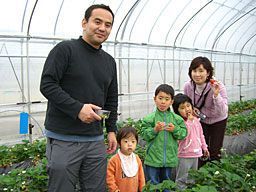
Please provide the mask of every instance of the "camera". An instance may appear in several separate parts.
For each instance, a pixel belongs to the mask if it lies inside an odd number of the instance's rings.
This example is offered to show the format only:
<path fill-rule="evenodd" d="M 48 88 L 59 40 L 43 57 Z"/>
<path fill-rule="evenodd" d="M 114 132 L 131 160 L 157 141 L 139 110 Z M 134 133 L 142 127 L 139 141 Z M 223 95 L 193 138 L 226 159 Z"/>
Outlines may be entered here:
<path fill-rule="evenodd" d="M 201 119 L 199 120 L 203 120 L 206 119 L 206 115 L 204 114 L 199 111 L 195 114 Z"/>

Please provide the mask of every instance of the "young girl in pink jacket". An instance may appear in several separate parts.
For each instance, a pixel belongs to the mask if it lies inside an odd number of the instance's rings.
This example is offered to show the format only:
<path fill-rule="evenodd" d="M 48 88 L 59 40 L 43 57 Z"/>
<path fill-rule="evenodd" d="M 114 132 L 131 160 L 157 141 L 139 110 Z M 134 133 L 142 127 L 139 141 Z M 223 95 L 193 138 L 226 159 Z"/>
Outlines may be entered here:
<path fill-rule="evenodd" d="M 193 108 L 192 101 L 187 95 L 179 93 L 174 98 L 173 109 L 175 113 L 183 117 L 187 128 L 187 137 L 183 140 L 179 140 L 178 156 L 179 160 L 178 165 L 176 171 L 176 183 L 179 189 L 181 190 L 185 189 L 187 184 L 193 182 L 193 181 L 188 178 L 188 171 L 191 169 L 198 169 L 198 157 L 209 157 L 209 152 L 207 148 L 207 145 L 205 141 L 201 124 L 198 118 L 193 115 Z"/>

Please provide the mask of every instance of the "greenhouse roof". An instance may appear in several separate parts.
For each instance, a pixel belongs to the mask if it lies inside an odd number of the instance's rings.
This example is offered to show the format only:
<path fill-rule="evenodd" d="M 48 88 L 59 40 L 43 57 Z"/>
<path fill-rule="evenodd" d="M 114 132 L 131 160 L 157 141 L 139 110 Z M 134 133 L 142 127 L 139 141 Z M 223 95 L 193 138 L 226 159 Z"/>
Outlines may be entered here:
<path fill-rule="evenodd" d="M 117 43 L 132 43 L 158 45 L 218 51 L 255 55 L 256 45 L 256 1 L 252 0 L 185 0 L 163 0 L 159 1 L 153 0 L 118 0 L 92 1 L 78 0 L 74 1 L 68 0 L 9 0 L 7 1 L 1 1 L 0 12 L 0 37 L 19 37 L 40 38 L 77 38 L 81 33 L 81 21 L 84 15 L 85 9 L 90 5 L 96 3 L 98 4 L 103 3 L 110 6 L 115 14 L 115 20 L 112 32 L 108 40 Z"/>

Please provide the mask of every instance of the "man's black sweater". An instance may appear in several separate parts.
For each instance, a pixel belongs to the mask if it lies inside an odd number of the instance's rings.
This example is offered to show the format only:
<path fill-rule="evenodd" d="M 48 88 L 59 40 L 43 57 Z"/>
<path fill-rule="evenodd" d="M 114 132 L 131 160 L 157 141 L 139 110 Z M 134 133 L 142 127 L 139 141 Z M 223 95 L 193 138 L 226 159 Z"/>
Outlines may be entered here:
<path fill-rule="evenodd" d="M 116 131 L 117 110 L 118 100 L 118 92 L 116 68 L 116 64 L 114 58 L 101 49 L 96 49 L 87 43 L 81 37 L 76 40 L 64 41 L 58 44 L 52 49 L 47 58 L 45 64 L 42 74 L 40 88 L 41 93 L 48 99 L 48 103 L 45 124 L 45 128 L 53 132 L 62 134 L 81 135 L 92 136 L 101 135 L 103 132 L 101 122 L 97 121 L 89 124 L 84 123 L 78 119 L 78 115 L 84 104 L 94 104 L 103 108 L 111 111 L 110 116 L 106 121 L 107 132 Z"/>

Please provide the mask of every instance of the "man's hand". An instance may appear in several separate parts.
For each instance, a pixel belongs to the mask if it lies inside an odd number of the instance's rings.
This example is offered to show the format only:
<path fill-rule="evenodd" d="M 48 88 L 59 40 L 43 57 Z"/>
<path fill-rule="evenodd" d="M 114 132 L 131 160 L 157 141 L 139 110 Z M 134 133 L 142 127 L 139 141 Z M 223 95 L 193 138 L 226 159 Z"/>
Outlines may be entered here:
<path fill-rule="evenodd" d="M 110 154 L 114 153 L 115 152 L 117 147 L 117 143 L 116 136 L 114 132 L 109 132 L 108 135 L 108 144 L 107 153 Z"/>
<path fill-rule="evenodd" d="M 82 122 L 87 123 L 91 123 L 97 120 L 100 121 L 101 119 L 101 117 L 100 116 L 96 114 L 94 110 L 98 110 L 102 108 L 92 104 L 84 104 L 78 115 L 78 117 Z"/>

